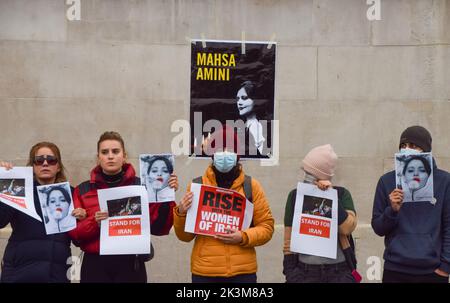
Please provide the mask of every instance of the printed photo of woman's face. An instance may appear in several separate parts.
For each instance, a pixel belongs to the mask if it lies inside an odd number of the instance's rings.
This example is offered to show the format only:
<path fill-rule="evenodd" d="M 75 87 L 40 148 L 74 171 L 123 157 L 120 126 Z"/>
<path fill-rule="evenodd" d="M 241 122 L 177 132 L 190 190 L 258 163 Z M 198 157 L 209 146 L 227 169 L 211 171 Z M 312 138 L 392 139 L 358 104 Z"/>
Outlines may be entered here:
<path fill-rule="evenodd" d="M 254 102 L 248 95 L 244 87 L 243 87 L 241 88 L 240 88 L 237 94 L 237 106 L 239 111 L 239 115 L 242 116 L 246 116 L 253 112 L 254 108 Z"/>
<path fill-rule="evenodd" d="M 166 164 L 165 161 L 161 160 L 158 160 L 154 161 L 149 170 L 148 180 L 150 184 L 151 187 L 155 190 L 160 190 L 168 186 L 168 182 L 170 177 L 170 173 L 169 169 Z"/>
<path fill-rule="evenodd" d="M 425 166 L 421 160 L 420 160 L 415 159 L 410 161 L 407 165 L 405 172 L 405 180 L 411 190 L 416 190 L 424 187 L 425 186 L 429 176 L 425 167 Z"/>
<path fill-rule="evenodd" d="M 139 210 L 140 206 L 140 204 L 138 203 L 131 203 L 130 208 L 133 213 L 135 213 Z"/>
<path fill-rule="evenodd" d="M 54 219 L 59 220 L 60 220 L 67 216 L 68 214 L 70 203 L 66 198 L 61 190 L 54 190 L 50 192 L 48 199 L 48 203 L 50 214 Z"/>

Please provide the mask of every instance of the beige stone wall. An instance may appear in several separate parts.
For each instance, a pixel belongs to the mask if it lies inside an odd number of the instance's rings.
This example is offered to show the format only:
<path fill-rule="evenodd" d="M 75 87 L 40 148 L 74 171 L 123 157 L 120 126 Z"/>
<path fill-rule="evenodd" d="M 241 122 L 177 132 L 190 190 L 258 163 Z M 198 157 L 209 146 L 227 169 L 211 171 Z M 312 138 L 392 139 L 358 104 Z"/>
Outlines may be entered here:
<path fill-rule="evenodd" d="M 141 152 L 168 152 L 174 134 L 169 131 L 175 119 L 188 119 L 190 46 L 185 37 L 198 38 L 240 40 L 243 30 L 247 40 L 268 40 L 275 34 L 278 45 L 276 91 L 277 117 L 280 121 L 280 166 L 263 168 L 255 162 L 245 162 L 246 171 L 263 183 L 276 220 L 276 232 L 271 242 L 258 249 L 259 282 L 282 282 L 282 238 L 284 205 L 289 190 L 295 187 L 301 158 L 313 147 L 320 144 L 331 143 L 341 158 L 335 182 L 350 188 L 359 216 L 360 224 L 356 233 L 360 270 L 365 277 L 368 256 L 382 256 L 383 242 L 370 228 L 371 209 L 376 182 L 382 173 L 392 168 L 392 155 L 396 151 L 400 132 L 409 125 L 420 124 L 428 128 L 434 137 L 433 150 L 439 166 L 450 170 L 450 121 L 450 0 L 381 0 L 381 21 L 368 21 L 366 0 L 233 0 L 229 1 L 211 0 L 149 0 L 145 1 L 81 0 L 81 21 L 67 21 L 66 15 L 67 6 L 63 0 L 0 0 L 0 118 L 1 140 L 0 159 L 12 161 L 18 165 L 24 164 L 29 149 L 36 141 L 47 140 L 57 143 L 61 148 L 71 181 L 75 185 L 84 180 L 95 163 L 96 141 L 104 130 L 118 130 L 123 136 L 133 164 Z M 149 264 L 150 280 L 172 282 L 190 281 L 189 264 L 191 244 L 178 242 L 172 231 L 171 236 L 155 239 L 157 257 Z M 188 181 L 201 174 L 207 162 L 178 157 L 175 167 L 181 182 L 180 198 Z"/>

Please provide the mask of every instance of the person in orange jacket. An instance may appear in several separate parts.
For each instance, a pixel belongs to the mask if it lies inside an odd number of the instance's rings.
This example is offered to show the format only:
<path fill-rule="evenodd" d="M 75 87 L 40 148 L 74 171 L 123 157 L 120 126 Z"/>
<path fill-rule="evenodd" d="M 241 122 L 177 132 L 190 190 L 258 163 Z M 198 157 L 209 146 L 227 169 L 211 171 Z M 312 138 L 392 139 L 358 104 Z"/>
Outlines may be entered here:
<path fill-rule="evenodd" d="M 247 196 L 247 199 L 251 199 L 254 207 L 252 224 L 248 229 L 239 231 L 229 230 L 227 234 L 216 235 L 212 237 L 185 232 L 186 214 L 192 204 L 193 194 L 190 190 L 190 186 L 178 206 L 174 208 L 174 227 L 176 235 L 181 241 L 189 242 L 195 239 L 191 260 L 192 283 L 222 282 L 256 283 L 257 261 L 255 247 L 266 244 L 272 237 L 274 230 L 274 221 L 268 202 L 261 184 L 253 178 L 249 179 L 245 174 L 242 166 L 239 162 L 238 149 L 238 140 L 236 132 L 231 127 L 225 126 L 212 135 L 210 145 L 216 147 L 208 149 L 207 154 L 212 155 L 213 163 L 209 165 L 201 179 L 203 185 L 215 186 L 233 190 L 245 195 L 244 182 L 250 182 L 251 190 L 251 198 Z M 220 147 L 217 138 L 223 138 L 223 143 Z M 233 142 L 233 147 L 227 146 L 227 142 Z"/>

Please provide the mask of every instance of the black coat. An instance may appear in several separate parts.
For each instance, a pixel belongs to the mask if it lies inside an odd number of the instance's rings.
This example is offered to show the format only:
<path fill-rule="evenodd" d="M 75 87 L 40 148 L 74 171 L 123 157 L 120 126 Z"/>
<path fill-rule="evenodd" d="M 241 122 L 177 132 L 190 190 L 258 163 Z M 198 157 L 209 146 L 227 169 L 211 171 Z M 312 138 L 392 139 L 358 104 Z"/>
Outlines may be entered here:
<path fill-rule="evenodd" d="M 10 222 L 12 229 L 12 233 L 5 250 L 2 262 L 2 266 L 0 282 L 34 282 L 47 283 L 51 282 L 60 283 L 68 283 L 67 272 L 70 266 L 66 264 L 71 254 L 70 243 L 70 239 L 66 233 L 62 233 L 50 235 L 46 234 L 44 223 L 37 220 L 7 205 L 0 203 L 0 228 L 4 228 Z M 42 213 L 37 192 L 35 180 L 34 193 L 34 200 L 36 211 L 42 219 Z"/>

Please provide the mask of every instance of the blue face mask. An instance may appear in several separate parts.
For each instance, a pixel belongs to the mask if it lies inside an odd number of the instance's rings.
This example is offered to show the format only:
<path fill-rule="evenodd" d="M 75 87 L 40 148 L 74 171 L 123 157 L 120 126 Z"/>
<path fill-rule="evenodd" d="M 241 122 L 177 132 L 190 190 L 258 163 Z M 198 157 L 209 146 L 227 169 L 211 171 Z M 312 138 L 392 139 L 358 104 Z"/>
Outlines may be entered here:
<path fill-rule="evenodd" d="M 230 171 L 236 165 L 237 161 L 237 154 L 235 153 L 224 151 L 226 152 L 218 152 L 214 153 L 214 157 L 213 164 L 216 169 L 220 172 L 222 173 L 226 173 Z"/>
<path fill-rule="evenodd" d="M 415 149 L 407 148 L 401 148 L 400 150 L 400 154 L 410 154 L 408 155 L 416 154 L 420 154 L 421 152 Z"/>

